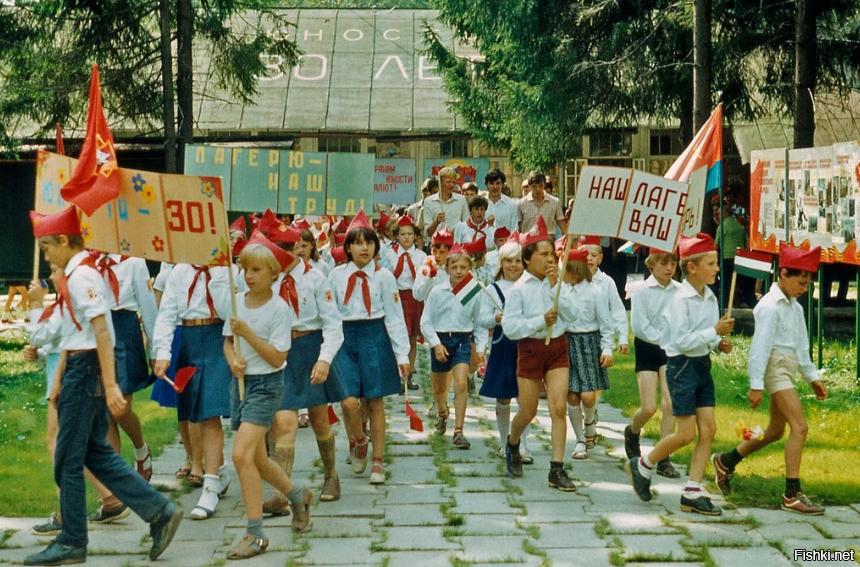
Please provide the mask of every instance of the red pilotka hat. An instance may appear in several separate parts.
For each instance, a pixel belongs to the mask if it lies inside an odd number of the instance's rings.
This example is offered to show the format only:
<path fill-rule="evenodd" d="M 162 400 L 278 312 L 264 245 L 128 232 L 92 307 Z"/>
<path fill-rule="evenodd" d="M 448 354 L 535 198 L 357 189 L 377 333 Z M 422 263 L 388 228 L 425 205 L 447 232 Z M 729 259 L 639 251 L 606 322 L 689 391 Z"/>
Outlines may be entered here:
<path fill-rule="evenodd" d="M 446 246 L 453 247 L 454 245 L 454 235 L 446 228 L 436 232 L 433 236 L 431 242 L 433 244 L 448 245 Z"/>
<path fill-rule="evenodd" d="M 383 211 L 381 211 L 379 220 L 377 221 L 376 228 L 377 231 L 383 231 L 386 227 L 391 218 L 390 216 Z"/>
<path fill-rule="evenodd" d="M 575 262 L 588 263 L 588 251 L 584 249 L 571 249 L 568 254 L 567 262 Z"/>
<path fill-rule="evenodd" d="M 243 235 L 246 234 L 246 224 L 244 216 L 241 216 L 235 220 L 229 227 L 229 231 L 239 231 L 243 233 Z"/>
<path fill-rule="evenodd" d="M 259 225 L 261 220 L 260 216 L 255 214 L 249 214 L 249 218 L 251 226 L 252 231 L 258 228 Z"/>
<path fill-rule="evenodd" d="M 338 233 L 334 234 L 334 241 L 336 245 L 342 245 L 345 243 L 346 237 L 347 236 L 345 232 L 340 232 L 342 233 Z"/>
<path fill-rule="evenodd" d="M 397 225 L 400 227 L 407 226 L 414 226 L 415 222 L 411 215 L 407 214 L 402 216 L 398 219 Z"/>
<path fill-rule="evenodd" d="M 600 247 L 601 246 L 601 239 L 599 236 L 587 235 L 582 235 L 578 240 L 578 246 L 587 246 L 592 245 Z"/>
<path fill-rule="evenodd" d="M 493 238 L 494 240 L 503 239 L 508 239 L 511 235 L 510 230 L 505 227 L 499 227 L 494 231 Z"/>
<path fill-rule="evenodd" d="M 698 233 L 697 237 L 686 237 L 682 235 L 678 247 L 679 258 L 684 259 L 699 254 L 711 252 L 716 252 L 716 248 L 713 239 L 710 235 L 703 233 Z"/>
<path fill-rule="evenodd" d="M 545 221 L 542 215 L 538 215 L 537 223 L 526 233 L 520 235 L 520 245 L 524 248 L 532 244 L 551 239 L 548 233 Z"/>
<path fill-rule="evenodd" d="M 279 226 L 270 230 L 267 236 L 270 241 L 274 243 L 297 243 L 301 238 L 301 230 L 293 227 L 283 227 Z"/>
<path fill-rule="evenodd" d="M 271 210 L 272 209 L 267 209 L 260 220 L 259 224 L 256 228 L 265 235 L 272 229 L 280 226 L 281 222 L 277 217 Z"/>
<path fill-rule="evenodd" d="M 450 258 L 457 255 L 468 256 L 469 252 L 466 250 L 465 245 L 461 245 L 460 243 L 454 243 L 450 250 L 447 257 Z"/>
<path fill-rule="evenodd" d="M 338 233 L 347 231 L 348 225 L 345 218 L 342 218 L 336 223 L 331 227 L 332 232 Z"/>
<path fill-rule="evenodd" d="M 311 229 L 311 225 L 306 219 L 302 219 L 300 220 L 292 223 L 292 227 L 293 227 L 299 230 L 309 230 Z"/>
<path fill-rule="evenodd" d="M 779 248 L 779 268 L 795 269 L 813 273 L 817 273 L 821 258 L 821 246 L 805 251 L 782 243 Z"/>
<path fill-rule="evenodd" d="M 33 227 L 34 236 L 38 239 L 47 236 L 70 235 L 82 235 L 77 209 L 74 205 L 70 205 L 68 208 L 60 212 L 46 215 L 31 211 L 30 217 Z"/>
<path fill-rule="evenodd" d="M 519 244 L 520 242 L 520 237 L 519 232 L 515 230 L 511 233 L 506 242 L 506 244 L 509 243 L 514 243 Z"/>
<path fill-rule="evenodd" d="M 348 260 L 343 246 L 338 246 L 331 249 L 330 253 L 336 264 L 344 263 Z"/>
<path fill-rule="evenodd" d="M 364 210 L 360 210 L 349 224 L 346 232 L 348 233 L 354 230 L 363 229 L 368 229 L 372 230 L 372 227 L 366 214 Z"/>
<path fill-rule="evenodd" d="M 242 251 L 247 246 L 248 242 L 244 237 L 237 239 L 232 249 L 232 256 L 236 257 L 240 255 Z"/>
<path fill-rule="evenodd" d="M 272 252 L 281 267 L 281 271 L 285 270 L 288 267 L 294 262 L 295 257 L 282 249 L 263 235 L 260 231 L 255 231 L 248 241 L 246 246 L 255 245 L 259 245 L 263 246 Z"/>
<path fill-rule="evenodd" d="M 472 254 L 481 253 L 487 251 L 486 240 L 484 236 L 474 241 L 463 243 L 462 246 L 466 253 L 471 255 Z"/>

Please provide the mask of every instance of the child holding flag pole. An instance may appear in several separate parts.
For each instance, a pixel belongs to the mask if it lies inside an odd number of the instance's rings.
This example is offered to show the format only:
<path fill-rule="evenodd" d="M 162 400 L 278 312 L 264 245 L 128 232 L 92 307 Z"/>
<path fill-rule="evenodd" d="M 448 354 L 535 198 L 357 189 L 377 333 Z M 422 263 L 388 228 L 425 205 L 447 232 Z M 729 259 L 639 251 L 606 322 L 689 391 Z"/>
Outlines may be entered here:
<path fill-rule="evenodd" d="M 480 301 L 475 299 L 482 288 L 471 272 L 473 264 L 471 257 L 458 243 L 451 248 L 446 261 L 446 269 L 449 279 L 433 288 L 425 303 L 425 308 L 421 318 L 421 331 L 434 353 L 431 359 L 431 378 L 437 410 L 435 432 L 439 435 L 445 435 L 449 413 L 447 397 L 453 379 L 455 398 L 455 425 L 453 445 L 461 449 L 470 449 L 470 443 L 463 434 L 463 428 L 467 403 L 467 380 L 472 351 L 471 345 L 473 340 L 477 340 L 478 359 L 484 364 L 487 334 L 480 329 L 475 339 L 476 322 L 480 312 Z"/>

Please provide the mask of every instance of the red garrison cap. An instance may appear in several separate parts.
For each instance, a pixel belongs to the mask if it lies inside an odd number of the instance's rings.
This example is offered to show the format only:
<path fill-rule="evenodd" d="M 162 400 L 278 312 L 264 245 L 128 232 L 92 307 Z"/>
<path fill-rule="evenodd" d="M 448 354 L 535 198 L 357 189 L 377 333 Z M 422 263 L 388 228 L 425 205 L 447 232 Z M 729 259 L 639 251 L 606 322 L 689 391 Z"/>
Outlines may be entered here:
<path fill-rule="evenodd" d="M 237 239 L 234 245 L 232 251 L 232 256 L 236 256 L 240 255 L 243 249 L 247 246 L 248 242 L 244 237 Z"/>
<path fill-rule="evenodd" d="M 520 235 L 520 243 L 523 248 L 531 244 L 546 240 L 550 240 L 545 221 L 542 215 L 539 215 L 536 223 L 528 232 Z"/>
<path fill-rule="evenodd" d="M 402 216 L 398 219 L 397 225 L 401 227 L 404 226 L 414 226 L 415 222 L 411 215 L 407 214 Z"/>
<path fill-rule="evenodd" d="M 359 229 L 373 229 L 366 214 L 363 210 L 360 210 L 350 223 L 347 229 L 347 233 Z"/>
<path fill-rule="evenodd" d="M 474 254 L 482 252 L 486 252 L 487 248 L 486 243 L 486 239 L 482 237 L 474 241 L 463 243 L 462 247 L 466 252 L 468 254 Z"/>
<path fill-rule="evenodd" d="M 450 247 L 454 246 L 454 234 L 446 229 L 439 230 L 434 234 L 431 243 L 434 244 L 446 245 Z"/>
<path fill-rule="evenodd" d="M 301 230 L 310 230 L 311 228 L 311 224 L 305 219 L 301 219 L 301 220 L 293 222 L 292 225 L 295 228 Z"/>
<path fill-rule="evenodd" d="M 338 233 L 334 234 L 334 241 L 336 245 L 341 245 L 345 243 L 346 237 L 347 236 L 345 232 L 340 232 L 342 233 Z"/>
<path fill-rule="evenodd" d="M 267 236 L 272 243 L 297 243 L 301 238 L 301 230 L 293 227 L 281 227 L 280 225 L 270 230 Z"/>
<path fill-rule="evenodd" d="M 578 262 L 587 263 L 588 259 L 588 251 L 584 249 L 571 249 L 568 254 L 567 262 Z"/>
<path fill-rule="evenodd" d="M 31 211 L 30 216 L 33 227 L 34 235 L 37 238 L 48 236 L 69 235 L 82 235 L 77 209 L 74 205 L 70 205 L 68 208 L 60 212 L 46 215 Z"/>
<path fill-rule="evenodd" d="M 579 238 L 578 242 L 578 246 L 582 246 L 593 245 L 600 247 L 601 245 L 601 238 L 598 236 L 584 235 Z"/>
<path fill-rule="evenodd" d="M 331 249 L 331 255 L 337 265 L 347 261 L 347 257 L 343 246 L 338 246 Z"/>
<path fill-rule="evenodd" d="M 821 257 L 821 246 L 805 251 L 782 243 L 779 248 L 779 268 L 795 269 L 815 273 L 819 270 L 818 269 Z"/>
<path fill-rule="evenodd" d="M 703 233 L 698 233 L 697 237 L 681 237 L 678 247 L 678 252 L 681 259 L 687 258 L 694 255 L 710 252 L 715 252 L 716 250 L 713 239 L 710 235 Z"/>
<path fill-rule="evenodd" d="M 380 218 L 377 222 L 376 229 L 380 231 L 384 230 L 391 218 L 389 215 L 388 216 L 383 210 L 380 214 Z"/>
<path fill-rule="evenodd" d="M 505 244 L 510 243 L 515 243 L 519 244 L 520 242 L 520 237 L 519 232 L 515 230 L 511 234 L 508 238 Z"/>
<path fill-rule="evenodd" d="M 511 235 L 510 230 L 505 227 L 499 227 L 494 231 L 493 240 L 502 239 L 508 239 Z"/>
<path fill-rule="evenodd" d="M 229 231 L 240 231 L 244 234 L 246 231 L 246 224 L 244 216 L 241 216 L 235 220 L 229 227 Z"/>
<path fill-rule="evenodd" d="M 281 271 L 285 270 L 295 260 L 294 256 L 283 250 L 267 238 L 259 231 L 255 231 L 248 241 L 246 246 L 254 245 L 254 244 L 263 246 L 270 250 L 273 254 L 281 267 Z"/>
<path fill-rule="evenodd" d="M 263 215 L 258 226 L 256 228 L 265 235 L 271 230 L 276 227 L 280 226 L 281 222 L 277 217 L 271 210 L 272 209 L 267 209 Z"/>

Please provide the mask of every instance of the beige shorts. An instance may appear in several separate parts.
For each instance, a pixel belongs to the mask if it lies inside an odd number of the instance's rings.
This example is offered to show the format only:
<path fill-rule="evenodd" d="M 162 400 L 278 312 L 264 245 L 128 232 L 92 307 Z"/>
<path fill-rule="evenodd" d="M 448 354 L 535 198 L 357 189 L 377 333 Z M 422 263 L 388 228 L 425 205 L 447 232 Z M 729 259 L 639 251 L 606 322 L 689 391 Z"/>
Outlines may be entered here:
<path fill-rule="evenodd" d="M 794 381 L 799 368 L 798 361 L 794 355 L 776 349 L 772 351 L 765 371 L 764 382 L 764 387 L 770 396 L 776 392 L 788 389 L 794 388 Z"/>

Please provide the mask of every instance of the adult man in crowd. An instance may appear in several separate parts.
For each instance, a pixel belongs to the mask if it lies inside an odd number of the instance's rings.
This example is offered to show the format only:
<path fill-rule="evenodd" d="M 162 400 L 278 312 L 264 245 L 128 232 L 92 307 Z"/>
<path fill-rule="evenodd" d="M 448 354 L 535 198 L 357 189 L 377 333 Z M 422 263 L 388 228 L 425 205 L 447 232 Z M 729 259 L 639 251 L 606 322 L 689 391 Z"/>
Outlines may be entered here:
<path fill-rule="evenodd" d="M 454 192 L 454 188 L 459 175 L 455 168 L 445 167 L 439 171 L 438 175 L 440 188 L 439 193 L 430 196 L 425 199 L 423 212 L 424 234 L 431 238 L 436 231 L 446 227 L 452 234 L 458 223 L 469 218 L 468 206 L 464 197 Z"/>
<path fill-rule="evenodd" d="M 486 212 L 486 216 L 489 223 L 495 228 L 505 227 L 512 232 L 518 230 L 519 216 L 518 209 L 516 201 L 504 195 L 502 191 L 506 181 L 506 176 L 501 170 L 494 168 L 489 171 L 485 177 L 485 183 L 487 190 L 487 194 L 488 208 Z"/>
<path fill-rule="evenodd" d="M 545 177 L 542 171 L 531 171 L 527 177 L 529 193 L 520 199 L 518 207 L 519 217 L 519 233 L 525 233 L 533 227 L 537 220 L 538 216 L 543 216 L 549 235 L 555 235 L 557 225 L 563 233 L 567 232 L 567 225 L 559 199 L 545 193 L 544 187 Z"/>

